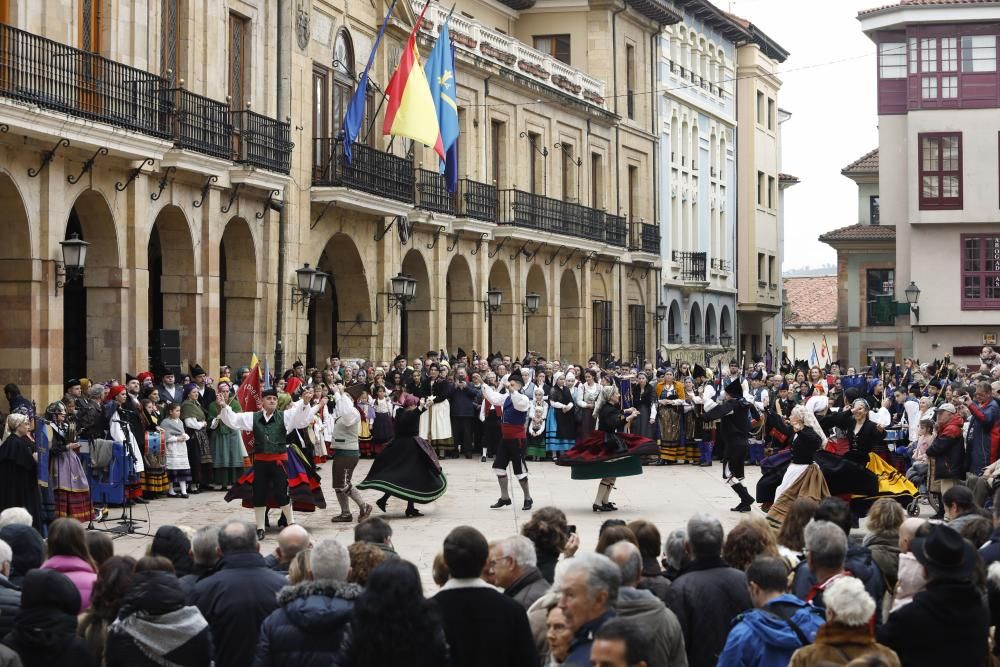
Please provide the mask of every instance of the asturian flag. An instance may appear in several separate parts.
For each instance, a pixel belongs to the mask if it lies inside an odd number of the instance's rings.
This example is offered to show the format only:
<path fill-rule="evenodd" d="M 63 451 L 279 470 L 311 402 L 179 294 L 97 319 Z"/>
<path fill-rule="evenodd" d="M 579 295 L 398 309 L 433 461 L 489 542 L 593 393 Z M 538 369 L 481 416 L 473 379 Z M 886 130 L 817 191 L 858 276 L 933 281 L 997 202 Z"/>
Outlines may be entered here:
<path fill-rule="evenodd" d="M 236 395 L 239 404 L 243 412 L 255 412 L 261 409 L 261 375 L 259 363 L 254 363 L 245 381 L 239 385 Z M 242 432 L 241 435 L 248 454 L 252 457 L 254 450 L 254 440 L 252 432 Z"/>
<path fill-rule="evenodd" d="M 457 142 L 459 134 L 454 57 L 454 51 L 451 43 L 448 22 L 446 21 L 441 29 L 437 40 L 427 60 L 426 73 L 440 131 L 440 140 L 446 156 L 439 163 L 439 172 L 444 174 L 449 192 L 454 192 L 457 186 Z"/>
<path fill-rule="evenodd" d="M 446 158 L 435 108 L 426 76 L 420 62 L 419 54 L 416 44 L 416 35 L 430 2 L 428 0 L 414 25 L 400 59 L 399 64 L 388 85 L 386 91 L 388 101 L 383 124 L 383 134 L 406 137 L 432 147 L 442 160 Z"/>
<path fill-rule="evenodd" d="M 810 367 L 819 366 L 819 359 L 815 343 L 813 343 L 810 358 Z"/>

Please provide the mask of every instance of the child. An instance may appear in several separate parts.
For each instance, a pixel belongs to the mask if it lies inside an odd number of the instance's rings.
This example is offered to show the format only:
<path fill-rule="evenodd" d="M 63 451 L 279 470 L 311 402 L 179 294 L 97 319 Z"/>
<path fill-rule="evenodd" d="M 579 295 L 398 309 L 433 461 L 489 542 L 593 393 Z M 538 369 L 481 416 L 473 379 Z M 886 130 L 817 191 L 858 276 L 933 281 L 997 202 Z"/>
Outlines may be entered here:
<path fill-rule="evenodd" d="M 386 387 L 382 385 L 375 385 L 374 390 L 375 399 L 374 412 L 374 419 L 372 427 L 372 452 L 377 456 L 393 439 L 393 419 L 395 407 L 387 392 Z"/>
<path fill-rule="evenodd" d="M 544 390 L 538 386 L 534 391 L 534 400 L 529 409 L 527 417 L 529 421 L 526 456 L 536 461 L 546 456 L 545 438 L 546 419 L 549 407 Z"/>
<path fill-rule="evenodd" d="M 184 423 L 180 420 L 181 408 L 179 404 L 168 403 L 165 409 L 168 418 L 162 420 L 160 425 L 164 432 L 164 438 L 167 450 L 166 465 L 171 486 L 167 496 L 176 497 L 173 486 L 175 482 L 179 485 L 181 498 L 188 499 L 187 484 L 192 478 L 188 456 L 187 441 L 190 437 L 185 431 Z"/>
<path fill-rule="evenodd" d="M 919 487 L 926 483 L 928 471 L 928 464 L 927 449 L 933 441 L 933 434 L 934 424 L 929 420 L 920 420 L 917 441 L 911 447 L 909 453 L 911 457 L 911 466 L 906 473 L 906 478 Z"/>
<path fill-rule="evenodd" d="M 355 405 L 360 414 L 361 418 L 359 425 L 359 447 L 362 457 L 370 458 L 373 457 L 372 443 L 372 424 L 375 418 L 375 412 L 367 390 L 363 388 L 355 404 Z"/>

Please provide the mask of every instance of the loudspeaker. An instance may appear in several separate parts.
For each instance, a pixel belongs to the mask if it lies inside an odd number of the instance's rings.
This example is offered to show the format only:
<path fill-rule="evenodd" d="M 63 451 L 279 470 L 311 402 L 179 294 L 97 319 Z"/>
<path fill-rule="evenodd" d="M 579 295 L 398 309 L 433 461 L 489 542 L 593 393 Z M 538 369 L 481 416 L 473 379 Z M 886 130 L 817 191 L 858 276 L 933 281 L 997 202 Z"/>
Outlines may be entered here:
<path fill-rule="evenodd" d="M 179 331 L 162 329 L 150 331 L 150 345 L 149 349 L 150 363 L 150 368 L 159 375 L 165 369 L 174 373 L 179 379 L 182 374 L 181 363 L 181 356 L 179 346 Z"/>
<path fill-rule="evenodd" d="M 165 347 L 180 348 L 179 337 L 179 330 L 159 329 L 150 332 L 150 348 L 161 348 Z"/>

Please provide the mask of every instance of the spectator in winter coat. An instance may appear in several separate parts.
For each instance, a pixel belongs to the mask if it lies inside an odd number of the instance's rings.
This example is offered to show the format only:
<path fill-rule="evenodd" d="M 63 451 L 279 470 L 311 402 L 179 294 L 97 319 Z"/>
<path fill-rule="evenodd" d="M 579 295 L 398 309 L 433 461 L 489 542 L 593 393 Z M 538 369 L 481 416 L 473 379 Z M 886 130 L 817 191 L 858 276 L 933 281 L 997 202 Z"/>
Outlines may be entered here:
<path fill-rule="evenodd" d="M 797 649 L 812 642 L 818 629 L 826 622 L 822 611 L 792 595 L 786 593 L 788 574 L 784 559 L 771 557 L 757 557 L 746 571 L 749 592 L 755 609 L 739 615 L 735 620 L 718 663 L 719 667 L 785 667 Z"/>
<path fill-rule="evenodd" d="M 13 630 L 4 638 L 3 643 L 17 652 L 24 667 L 53 667 L 65 665 L 76 667 L 96 667 L 97 662 L 82 639 L 76 637 L 77 618 L 81 605 L 80 595 L 76 586 L 66 575 L 51 569 L 37 569 L 28 573 L 23 580 L 22 590 L 21 613 L 17 616 Z"/>
<path fill-rule="evenodd" d="M 339 652 L 345 630 L 349 622 L 355 601 L 362 591 L 360 585 L 347 583 L 350 561 L 348 550 L 334 539 L 324 539 L 317 543 L 310 555 L 313 579 L 283 588 L 278 595 L 279 607 L 263 621 L 253 663 L 254 667 L 276 667 L 286 665 L 301 667 L 316 667 L 334 664 Z"/>
<path fill-rule="evenodd" d="M 982 516 L 974 502 L 973 493 L 967 486 L 953 486 L 944 493 L 942 498 L 947 524 L 959 534 L 967 523 Z"/>
<path fill-rule="evenodd" d="M 653 523 L 643 520 L 637 520 L 628 524 L 628 528 L 633 532 L 637 541 L 642 558 L 642 568 L 641 579 L 637 588 L 644 590 L 648 590 L 665 602 L 670 582 L 660 565 L 658 561 L 662 545 L 660 533 Z"/>
<path fill-rule="evenodd" d="M 261 623 L 277 606 L 276 593 L 287 583 L 283 576 L 268 569 L 260 554 L 255 525 L 244 521 L 229 520 L 219 530 L 219 547 L 220 561 L 215 572 L 196 583 L 191 595 L 191 603 L 197 606 L 209 623 L 213 639 L 216 667 L 244 667 L 251 663 L 258 640 Z"/>
<path fill-rule="evenodd" d="M 616 564 L 602 554 L 586 553 L 576 556 L 568 563 L 561 578 L 559 603 L 569 627 L 574 635 L 564 664 L 573 667 L 589 667 L 591 663 L 590 652 L 594 634 L 604 623 L 615 616 L 614 603 L 617 599 L 621 581 L 621 573 Z"/>
<path fill-rule="evenodd" d="M 651 591 L 638 589 L 642 570 L 642 557 L 638 547 L 625 540 L 607 548 L 606 555 L 614 561 L 620 569 L 622 582 L 615 607 L 619 617 L 641 627 L 650 640 L 647 652 L 649 664 L 666 667 L 688 667 L 682 631 L 676 616 Z"/>
<path fill-rule="evenodd" d="M 987 543 L 981 547 L 979 552 L 985 567 L 988 568 L 991 564 L 1000 560 L 1000 490 L 994 494 L 992 508 L 992 518 L 994 531 Z"/>
<path fill-rule="evenodd" d="M 934 478 L 940 481 L 940 493 L 944 493 L 955 484 L 957 480 L 964 479 L 966 470 L 963 434 L 964 419 L 957 413 L 955 406 L 949 403 L 944 403 L 938 409 L 936 415 L 936 437 L 927 451 L 928 456 L 934 459 L 935 465 Z M 943 518 L 942 510 L 937 518 Z"/>
<path fill-rule="evenodd" d="M 80 594 L 81 606 L 78 613 L 90 607 L 92 590 L 97 577 L 96 569 L 87 549 L 84 528 L 78 520 L 67 518 L 59 518 L 50 525 L 48 539 L 46 544 L 48 559 L 41 565 L 41 569 L 52 569 L 65 574 L 77 588 Z"/>
<path fill-rule="evenodd" d="M 191 546 L 193 565 L 193 571 L 189 574 L 179 577 L 180 582 L 189 598 L 196 583 L 212 573 L 219 560 L 218 549 L 218 528 L 214 526 L 206 526 L 199 529 L 191 540 Z"/>
<path fill-rule="evenodd" d="M 973 474 L 981 475 L 984 468 L 996 460 L 1000 446 L 1000 409 L 992 396 L 992 389 L 989 383 L 983 382 L 976 385 L 974 399 L 968 402 L 967 406 L 971 415 L 967 438 L 968 447 L 969 469 Z"/>
<path fill-rule="evenodd" d="M 0 539 L 0 641 L 4 638 L 14 626 L 14 621 L 20 610 L 21 600 L 21 590 L 8 580 L 11 570 L 11 565 L 13 557 L 11 547 Z"/>
<path fill-rule="evenodd" d="M 39 568 L 44 561 L 45 553 L 45 544 L 41 536 L 30 524 L 25 525 L 21 524 L 9 524 L 0 529 L 0 538 L 8 544 L 12 550 L 11 572 L 8 578 L 15 585 L 20 586 L 24 578 L 29 571 Z"/>
<path fill-rule="evenodd" d="M 548 591 L 549 585 L 536 566 L 537 560 L 534 545 L 528 538 L 519 535 L 508 538 L 497 543 L 491 550 L 489 565 L 495 584 L 504 590 L 505 595 L 514 599 L 527 610 L 534 602 Z"/>
<path fill-rule="evenodd" d="M 736 616 L 752 607 L 744 573 L 729 566 L 720 558 L 725 534 L 718 519 L 708 514 L 697 514 L 688 521 L 685 551 L 692 560 L 684 566 L 668 592 L 668 606 L 676 615 L 683 631 L 688 663 L 691 667 L 714 667 L 725 645 L 731 622 Z"/>

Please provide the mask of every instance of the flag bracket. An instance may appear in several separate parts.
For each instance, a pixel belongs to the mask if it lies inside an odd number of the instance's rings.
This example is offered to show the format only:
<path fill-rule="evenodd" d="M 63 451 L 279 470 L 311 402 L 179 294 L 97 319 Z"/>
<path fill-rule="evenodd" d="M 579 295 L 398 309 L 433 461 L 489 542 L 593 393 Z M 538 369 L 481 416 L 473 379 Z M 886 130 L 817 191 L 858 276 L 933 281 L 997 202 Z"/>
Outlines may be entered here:
<path fill-rule="evenodd" d="M 483 242 L 487 239 L 489 233 L 483 232 L 480 237 L 476 242 L 476 248 L 469 253 L 474 256 L 478 254 L 482 247 Z"/>
<path fill-rule="evenodd" d="M 66 138 L 61 138 L 52 149 L 46 151 L 43 155 L 41 163 L 38 168 L 30 168 L 27 172 L 29 177 L 32 178 L 37 177 L 54 158 L 57 152 L 60 147 L 68 147 L 70 144 L 70 140 Z"/>
<path fill-rule="evenodd" d="M 432 240 L 426 247 L 429 250 L 433 249 L 436 246 L 444 228 L 440 226 L 435 230 Z"/>
<path fill-rule="evenodd" d="M 100 147 L 83 165 L 80 174 L 75 176 L 71 175 L 66 177 L 69 184 L 75 184 L 79 182 L 85 174 L 91 171 L 96 160 L 99 155 L 104 156 L 108 155 L 108 149 L 105 147 Z"/>
<path fill-rule="evenodd" d="M 580 263 L 578 263 L 576 267 L 578 270 L 583 268 L 587 263 L 594 259 L 598 255 L 597 251 L 590 251 L 586 256 L 581 259 Z"/>
<path fill-rule="evenodd" d="M 232 189 L 229 200 L 226 206 L 221 209 L 222 214 L 228 214 L 230 211 L 234 202 L 238 200 L 239 194 L 242 188 L 243 183 L 238 183 L 235 188 Z"/>
<path fill-rule="evenodd" d="M 561 244 L 556 250 L 556 251 L 549 259 L 544 262 L 545 266 L 551 265 L 559 255 L 565 246 Z"/>
<path fill-rule="evenodd" d="M 116 182 L 115 187 L 116 191 L 122 192 L 128 188 L 130 184 L 134 181 L 145 166 L 152 166 L 155 161 L 153 158 L 146 158 L 139 166 L 132 169 L 124 183 L 120 182 Z"/>
<path fill-rule="evenodd" d="M 450 253 L 454 251 L 459 243 L 460 237 L 460 233 L 458 233 L 448 235 L 449 240 L 450 238 L 449 244 L 446 248 L 446 252 Z"/>
<path fill-rule="evenodd" d="M 373 240 L 377 242 L 382 240 L 388 232 L 389 232 L 399 216 L 394 216 L 389 222 L 386 226 L 379 231 L 376 232 Z"/>
<path fill-rule="evenodd" d="M 512 262 L 520 255 L 523 253 L 528 258 L 528 262 L 534 255 L 534 253 L 529 253 L 525 252 L 527 247 L 530 243 L 530 241 L 525 241 L 521 247 L 508 257 Z"/>
<path fill-rule="evenodd" d="M 259 220 L 263 219 L 266 212 L 271 205 L 274 200 L 274 196 L 280 194 L 280 190 L 271 190 L 268 195 L 267 199 L 264 204 L 262 208 L 259 212 L 255 214 L 255 219 Z"/>
<path fill-rule="evenodd" d="M 314 229 L 325 215 L 328 210 L 333 203 L 332 201 L 328 201 L 320 213 L 310 224 L 310 230 Z M 377 237 L 376 240 L 380 240 Z"/>
<path fill-rule="evenodd" d="M 206 197 L 211 186 L 211 184 L 218 181 L 218 177 L 215 175 L 211 175 L 206 181 L 204 185 L 201 189 L 201 196 L 199 200 L 193 202 L 193 206 L 196 208 L 200 208 L 203 204 Z"/>
<path fill-rule="evenodd" d="M 176 166 L 168 166 L 158 184 L 158 191 L 150 194 L 151 200 L 156 201 L 159 199 L 168 182 L 168 178 L 171 185 L 174 179 L 170 177 L 176 170 Z"/>
<path fill-rule="evenodd" d="M 501 251 L 504 246 L 506 242 L 510 237 L 504 237 L 493 251 L 488 252 L 488 258 L 493 258 Z"/>
<path fill-rule="evenodd" d="M 564 259 L 560 260 L 559 266 L 561 268 L 567 264 L 573 257 L 576 254 L 577 250 L 576 248 L 573 248 L 568 256 Z"/>

